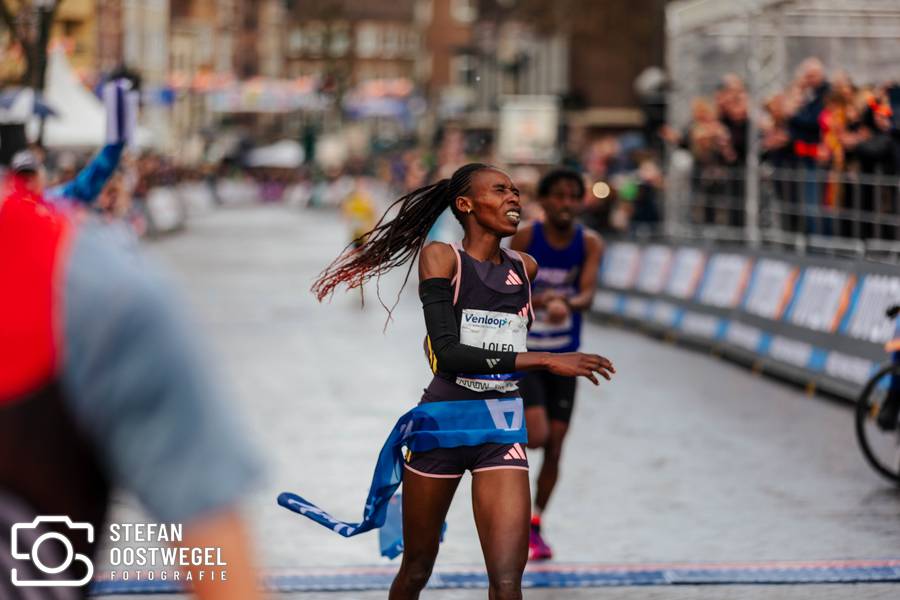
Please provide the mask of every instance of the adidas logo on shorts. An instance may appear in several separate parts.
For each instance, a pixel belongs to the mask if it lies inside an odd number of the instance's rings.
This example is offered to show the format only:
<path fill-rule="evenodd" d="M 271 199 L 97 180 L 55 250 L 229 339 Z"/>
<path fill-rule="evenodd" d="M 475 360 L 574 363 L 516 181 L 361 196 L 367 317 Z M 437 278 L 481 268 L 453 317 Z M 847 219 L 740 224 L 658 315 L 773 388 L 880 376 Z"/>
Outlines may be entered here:
<path fill-rule="evenodd" d="M 504 457 L 504 460 L 526 460 L 526 456 L 524 451 L 519 443 L 515 443 L 510 449 Z"/>

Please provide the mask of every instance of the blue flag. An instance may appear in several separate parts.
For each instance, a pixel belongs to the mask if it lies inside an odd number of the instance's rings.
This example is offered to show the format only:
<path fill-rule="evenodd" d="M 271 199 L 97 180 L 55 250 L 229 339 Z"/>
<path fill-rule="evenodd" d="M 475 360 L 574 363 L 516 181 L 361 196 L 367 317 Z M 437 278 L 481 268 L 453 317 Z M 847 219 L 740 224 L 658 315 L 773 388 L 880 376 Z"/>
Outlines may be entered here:
<path fill-rule="evenodd" d="M 307 517 L 345 537 L 349 537 L 384 526 L 390 500 L 402 482 L 403 447 L 416 453 L 435 449 L 478 445 L 486 443 L 512 444 L 527 442 L 527 434 L 524 424 L 524 411 L 521 397 L 502 399 L 449 401 L 420 404 L 399 418 L 379 453 L 361 522 L 351 523 L 340 521 L 307 500 L 293 493 L 285 492 L 278 496 L 278 502 L 281 506 Z"/>
<path fill-rule="evenodd" d="M 380 554 L 392 560 L 404 552 L 402 529 L 402 493 L 397 493 L 389 500 L 385 522 L 378 530 Z M 439 542 L 443 542 L 447 527 L 447 522 L 443 523 Z"/>

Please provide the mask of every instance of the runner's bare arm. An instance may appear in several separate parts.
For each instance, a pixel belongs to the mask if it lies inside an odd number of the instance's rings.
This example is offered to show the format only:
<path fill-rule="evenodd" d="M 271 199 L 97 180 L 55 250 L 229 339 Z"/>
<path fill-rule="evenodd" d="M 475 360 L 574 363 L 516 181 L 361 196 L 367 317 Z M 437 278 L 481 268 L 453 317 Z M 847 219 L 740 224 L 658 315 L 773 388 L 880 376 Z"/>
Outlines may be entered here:
<path fill-rule="evenodd" d="M 431 278 L 445 278 L 450 279 L 454 277 L 456 270 L 456 258 L 454 249 L 448 244 L 441 242 L 432 242 L 423 247 L 419 257 L 419 268 L 418 270 L 420 282 L 424 281 Z"/>
<path fill-rule="evenodd" d="M 527 249 L 531 242 L 533 235 L 534 226 L 533 223 L 528 223 L 518 228 L 518 229 L 510 241 L 510 249 L 523 252 Z"/>
<path fill-rule="evenodd" d="M 572 311 L 581 311 L 590 309 L 596 291 L 598 272 L 604 249 L 604 242 L 598 234 L 585 228 L 584 232 L 586 256 L 579 282 L 579 289 L 578 293 L 567 299 L 567 303 Z"/>

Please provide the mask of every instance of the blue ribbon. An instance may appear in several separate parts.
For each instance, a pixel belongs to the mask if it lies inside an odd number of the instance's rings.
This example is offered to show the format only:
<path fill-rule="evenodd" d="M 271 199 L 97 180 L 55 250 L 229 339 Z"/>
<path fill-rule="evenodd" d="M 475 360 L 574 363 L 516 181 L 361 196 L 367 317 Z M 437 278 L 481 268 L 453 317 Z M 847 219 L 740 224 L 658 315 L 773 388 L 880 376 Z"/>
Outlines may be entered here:
<path fill-rule="evenodd" d="M 510 444 L 527 442 L 527 434 L 524 422 L 524 411 L 521 397 L 504 399 L 447 401 L 421 404 L 400 417 L 380 451 L 373 475 L 361 522 L 351 523 L 340 521 L 307 500 L 293 493 L 285 492 L 278 495 L 278 504 L 290 510 L 307 517 L 345 537 L 350 537 L 380 527 L 384 524 L 390 500 L 402 482 L 403 461 L 403 447 L 415 452 L 423 452 L 437 448 L 472 446 L 488 443 Z"/>

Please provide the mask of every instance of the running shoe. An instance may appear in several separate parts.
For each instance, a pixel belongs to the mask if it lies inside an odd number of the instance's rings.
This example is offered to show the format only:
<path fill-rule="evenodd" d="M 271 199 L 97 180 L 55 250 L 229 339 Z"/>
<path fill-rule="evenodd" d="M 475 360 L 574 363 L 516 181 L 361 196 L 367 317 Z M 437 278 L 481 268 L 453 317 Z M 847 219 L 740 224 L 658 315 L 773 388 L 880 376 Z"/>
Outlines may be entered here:
<path fill-rule="evenodd" d="M 529 560 L 537 561 L 542 560 L 548 560 L 552 558 L 552 550 L 548 544 L 542 539 L 540 532 L 540 525 L 531 524 L 529 538 Z"/>

